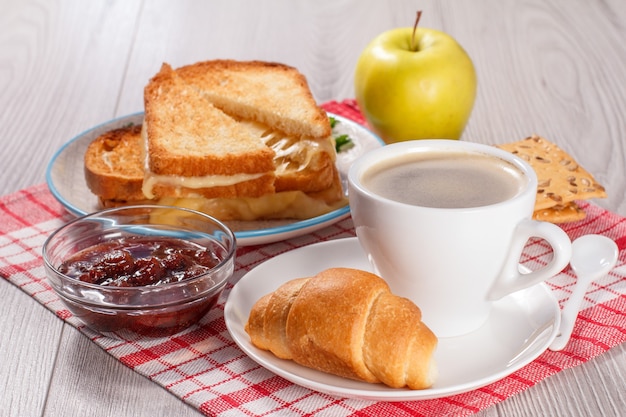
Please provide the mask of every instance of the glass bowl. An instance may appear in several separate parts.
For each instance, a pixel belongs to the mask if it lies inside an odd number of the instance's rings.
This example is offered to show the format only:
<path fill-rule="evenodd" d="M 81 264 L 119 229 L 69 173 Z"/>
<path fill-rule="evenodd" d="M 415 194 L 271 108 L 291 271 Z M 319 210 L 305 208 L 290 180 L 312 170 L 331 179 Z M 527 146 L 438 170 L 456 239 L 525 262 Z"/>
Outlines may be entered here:
<path fill-rule="evenodd" d="M 156 205 L 142 205 L 113 208 L 86 215 L 69 222 L 51 234 L 44 244 L 42 253 L 49 284 L 71 312 L 92 329 L 109 336 L 127 337 L 138 334 L 153 337 L 167 336 L 180 332 L 197 323 L 216 303 L 234 269 L 236 242 L 233 232 L 219 220 L 194 210 Z M 158 279 L 163 269 L 176 272 L 174 278 Z M 162 257 L 155 267 L 152 263 L 156 255 Z"/>

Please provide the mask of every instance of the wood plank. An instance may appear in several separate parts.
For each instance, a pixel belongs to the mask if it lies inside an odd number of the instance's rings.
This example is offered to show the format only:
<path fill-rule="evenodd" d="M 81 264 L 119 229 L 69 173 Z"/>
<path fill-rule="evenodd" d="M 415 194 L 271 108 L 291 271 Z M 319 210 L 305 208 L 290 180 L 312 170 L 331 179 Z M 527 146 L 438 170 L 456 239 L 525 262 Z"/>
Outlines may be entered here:
<path fill-rule="evenodd" d="M 0 416 L 31 416 L 40 415 L 47 398 L 49 386 L 58 350 L 58 342 L 63 324 L 57 317 L 36 301 L 25 294 L 19 289 L 0 277 L 0 341 Z"/>
<path fill-rule="evenodd" d="M 140 1 L 86 2 L 75 0 L 52 2 L 41 0 L 26 2 L 15 2 L 4 0 L 1 5 L 0 28 L 0 107 L 0 133 L 3 149 L 0 155 L 0 165 L 3 171 L 3 193 L 16 191 L 27 186 L 43 182 L 47 163 L 62 144 L 86 129 L 111 118 L 115 113 L 120 88 L 131 49 Z M 29 169 L 22 168 L 27 160 Z"/>
<path fill-rule="evenodd" d="M 588 3 L 574 2 L 565 7 L 549 2 L 528 0 L 523 2 L 507 1 L 489 1 L 480 8 L 485 13 L 471 14 L 471 10 L 456 11 L 457 7 L 450 7 L 449 11 L 459 15 L 452 26 L 463 25 L 459 38 L 467 41 L 467 48 L 478 70 L 479 82 L 478 99 L 463 139 L 486 143 L 501 143 L 521 139 L 533 133 L 539 134 L 560 145 L 596 176 L 602 184 L 612 184 L 608 199 L 599 201 L 600 205 L 626 214 L 626 183 L 619 178 L 624 176 L 614 165 L 623 163 L 622 155 L 626 154 L 624 141 L 612 139 L 626 136 L 626 125 L 623 121 L 623 115 L 626 111 L 626 87 L 622 73 L 626 63 L 623 44 L 626 34 L 624 27 L 616 23 L 626 18 L 626 8 L 614 2 L 613 7 L 591 7 Z M 599 141 L 611 141 L 606 153 L 599 151 Z"/>
<path fill-rule="evenodd" d="M 482 417 L 501 416 L 622 416 L 626 407 L 626 399 L 623 392 L 626 387 L 626 379 L 623 365 L 626 361 L 626 349 L 623 344 L 606 353 L 593 359 L 584 365 L 563 371 L 522 393 L 496 405 L 482 413 L 476 415 Z"/>
<path fill-rule="evenodd" d="M 353 72 L 359 55 L 368 42 L 380 33 L 399 25 L 412 26 L 417 6 L 415 1 L 375 2 L 290 2 L 286 1 L 252 2 L 237 0 L 228 2 L 187 2 L 183 8 L 177 3 L 165 1 L 154 1 L 147 3 L 138 29 L 136 41 L 120 101 L 121 114 L 131 113 L 143 109 L 143 89 L 149 78 L 157 72 L 164 61 L 176 67 L 204 60 L 221 58 L 247 60 L 257 59 L 280 62 L 297 67 L 307 78 L 312 91 L 318 101 L 338 100 L 353 97 Z"/>
<path fill-rule="evenodd" d="M 49 394 L 44 416 L 177 416 L 184 417 L 201 415 L 196 409 L 189 406 L 161 387 L 123 365 L 71 326 L 65 325 Z"/>

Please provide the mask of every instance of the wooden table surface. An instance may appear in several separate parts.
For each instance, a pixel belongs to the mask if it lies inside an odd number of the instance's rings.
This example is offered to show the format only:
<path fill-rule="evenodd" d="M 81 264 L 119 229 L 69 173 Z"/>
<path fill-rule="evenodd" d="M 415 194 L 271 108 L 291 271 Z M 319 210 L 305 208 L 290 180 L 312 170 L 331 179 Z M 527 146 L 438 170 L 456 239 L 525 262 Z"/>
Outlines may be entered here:
<path fill-rule="evenodd" d="M 417 8 L 424 11 L 420 26 L 444 30 L 456 38 L 472 57 L 479 77 L 478 99 L 462 139 L 491 144 L 515 141 L 536 132 L 566 149 L 605 186 L 610 196 L 597 204 L 626 216 L 626 75 L 626 3 L 622 0 L 486 0 L 479 2 L 440 0 L 211 1 L 71 0 L 0 0 L 0 195 L 44 182 L 45 167 L 57 149 L 76 134 L 114 117 L 143 110 L 143 87 L 164 61 L 176 66 L 217 58 L 276 60 L 298 67 L 306 76 L 318 102 L 353 98 L 353 71 L 359 53 L 376 34 L 391 28 L 412 25 Z M 13 285 L 0 278 L 0 416 L 149 416 L 162 415 L 195 416 L 200 414 L 157 385 L 122 365 Z M 577 416 L 622 415 L 626 407 L 626 347 L 621 345 L 583 365 L 552 376 L 528 390 L 478 414 L 482 416 L 524 416 L 549 415 Z"/>

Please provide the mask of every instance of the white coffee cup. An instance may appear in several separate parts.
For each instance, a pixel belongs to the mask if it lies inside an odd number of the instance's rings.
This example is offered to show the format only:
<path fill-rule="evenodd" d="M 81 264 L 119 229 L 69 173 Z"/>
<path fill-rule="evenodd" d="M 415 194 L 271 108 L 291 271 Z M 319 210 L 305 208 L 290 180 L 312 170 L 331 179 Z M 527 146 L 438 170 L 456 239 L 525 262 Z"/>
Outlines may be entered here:
<path fill-rule="evenodd" d="M 364 154 L 353 163 L 348 174 L 350 207 L 358 239 L 376 272 L 386 280 L 394 293 L 409 298 L 421 308 L 424 321 L 438 337 L 452 337 L 472 332 L 487 321 L 493 301 L 519 290 L 535 285 L 558 273 L 567 265 L 571 256 L 571 241 L 565 232 L 554 224 L 531 220 L 537 189 L 536 173 L 525 161 L 496 147 L 463 141 L 438 139 L 409 141 L 391 144 Z M 393 180 L 376 185 L 380 172 L 415 161 L 436 158 L 457 158 L 456 163 L 451 160 L 439 165 L 445 167 L 456 167 L 471 162 L 483 173 L 483 167 L 492 166 L 490 160 L 497 162 L 494 172 L 485 175 L 495 181 L 503 179 L 517 187 L 512 196 L 500 197 L 502 201 L 482 203 L 476 207 L 425 207 L 438 202 L 400 202 L 395 199 L 413 198 L 426 191 L 415 192 L 415 185 L 399 190 L 392 198 L 380 196 L 401 182 L 395 172 L 388 173 Z M 526 273 L 520 273 L 520 256 L 530 237 L 544 238 L 553 248 L 554 256 L 545 267 Z M 453 192 L 448 196 L 455 200 L 467 190 L 479 191 L 476 196 L 496 197 L 496 185 L 487 190 L 480 185 L 468 185 Z M 436 181 L 442 190 L 450 180 L 441 180 L 445 176 L 437 174 L 430 180 L 419 180 L 418 187 Z M 462 180 L 474 178 L 475 172 L 469 171 L 462 175 Z"/>

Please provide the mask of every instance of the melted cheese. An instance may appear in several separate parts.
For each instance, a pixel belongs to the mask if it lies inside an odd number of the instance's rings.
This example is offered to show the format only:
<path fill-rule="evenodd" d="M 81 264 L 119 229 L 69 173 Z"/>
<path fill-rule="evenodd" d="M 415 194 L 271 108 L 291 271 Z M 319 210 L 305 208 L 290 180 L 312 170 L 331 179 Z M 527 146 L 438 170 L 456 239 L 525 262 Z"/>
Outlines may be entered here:
<path fill-rule="evenodd" d="M 347 205 L 347 198 L 342 198 L 337 201 L 329 202 L 308 195 L 300 191 L 286 191 L 266 195 L 255 198 L 233 198 L 229 199 L 223 198 L 210 199 L 202 198 L 161 198 L 158 203 L 162 205 L 182 207 L 200 211 L 223 220 L 235 220 L 252 221 L 262 219 L 306 219 L 318 216 Z"/>
<path fill-rule="evenodd" d="M 189 177 L 188 176 L 160 175 L 154 174 L 149 168 L 147 145 L 147 124 L 144 120 L 141 133 L 144 145 L 144 179 L 142 189 L 145 196 L 149 199 L 155 198 L 153 191 L 155 184 L 161 184 L 174 187 L 184 187 L 193 189 L 210 188 L 220 186 L 228 186 L 256 179 L 267 174 L 265 173 L 226 175 L 213 175 Z"/>
<path fill-rule="evenodd" d="M 312 162 L 314 156 L 323 153 L 329 154 L 334 162 L 336 155 L 334 147 L 334 142 L 332 136 L 323 139 L 303 138 L 296 138 L 288 136 L 281 132 L 272 129 L 260 123 L 251 121 L 239 121 L 243 124 L 256 136 L 260 138 L 263 142 L 275 152 L 274 162 L 276 169 L 276 175 L 280 175 L 288 172 L 296 172 L 306 169 Z"/>
<path fill-rule="evenodd" d="M 216 175 L 192 177 L 181 176 L 157 175 L 150 172 L 144 177 L 142 188 L 145 195 L 149 198 L 155 198 L 152 191 L 155 184 L 159 184 L 177 187 L 184 187 L 193 189 L 210 188 L 220 186 L 228 186 L 255 179 L 265 175 L 264 173 L 252 174 L 220 175 Z"/>
<path fill-rule="evenodd" d="M 269 128 L 261 123 L 250 121 L 240 121 L 256 136 L 275 152 L 274 162 L 276 175 L 305 170 L 312 162 L 314 156 L 323 153 L 329 154 L 334 162 L 336 154 L 332 137 L 317 140 L 310 138 L 294 138 Z M 156 175 L 149 170 L 147 156 L 144 163 L 145 171 L 142 191 L 149 200 L 154 198 L 153 188 L 155 184 L 162 184 L 174 187 L 183 187 L 195 189 L 208 188 L 219 186 L 228 186 L 255 179 L 267 173 L 227 175 L 215 175 L 195 177 L 164 175 Z M 142 135 L 144 139 L 144 147 L 147 143 L 146 136 L 146 122 L 142 128 Z M 300 204 L 302 210 L 306 211 L 306 204 L 317 204 L 310 202 L 305 204 Z M 312 209 L 316 212 L 320 209 Z M 241 203 L 232 203 L 238 205 Z"/>

